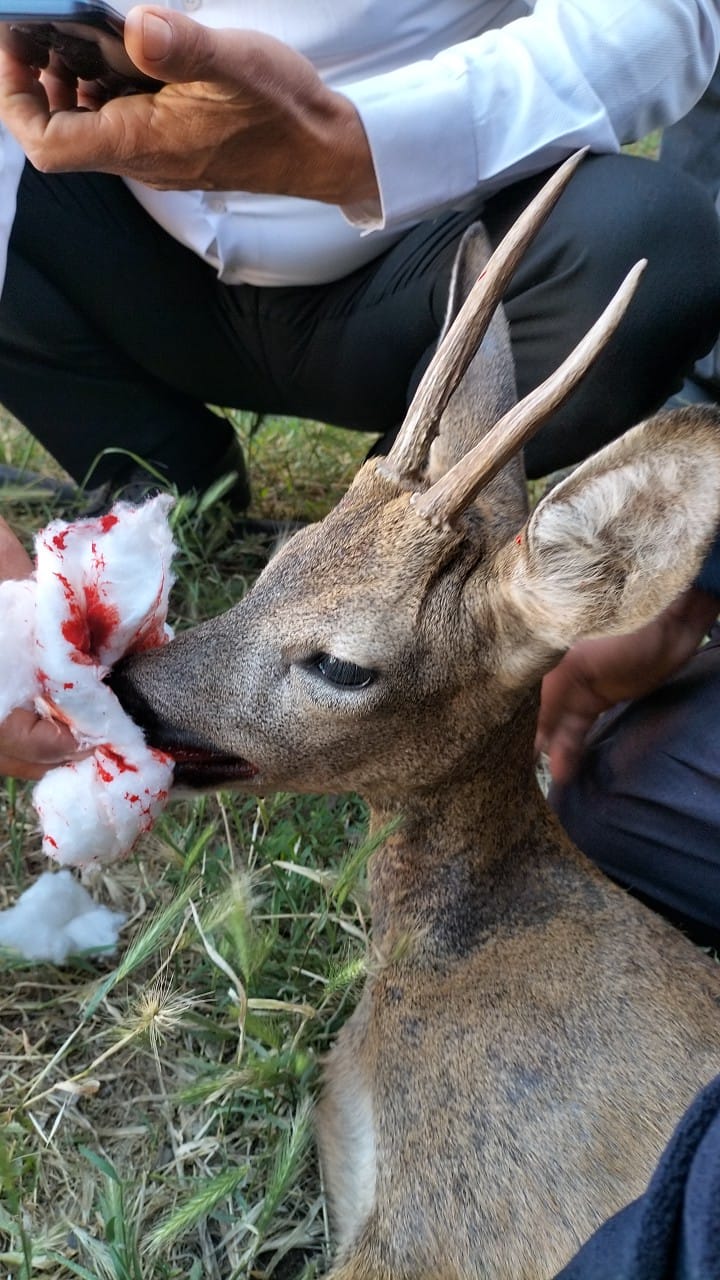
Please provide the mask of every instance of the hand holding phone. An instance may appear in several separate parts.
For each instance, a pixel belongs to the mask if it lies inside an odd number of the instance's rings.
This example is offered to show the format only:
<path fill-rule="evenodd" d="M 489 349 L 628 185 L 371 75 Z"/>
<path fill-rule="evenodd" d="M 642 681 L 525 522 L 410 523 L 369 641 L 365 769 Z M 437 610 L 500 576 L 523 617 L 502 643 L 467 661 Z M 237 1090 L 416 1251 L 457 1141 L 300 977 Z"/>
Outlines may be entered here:
<path fill-rule="evenodd" d="M 84 103 L 82 82 L 67 95 L 59 79 L 47 74 L 40 83 L 30 67 L 0 49 L 0 120 L 15 137 L 32 164 L 43 172 L 93 171 L 120 175 L 159 190 L 236 191 L 299 197 L 343 206 L 379 200 L 373 160 L 363 125 L 351 99 L 326 85 L 309 59 L 276 38 L 250 28 L 212 29 L 175 10 L 137 5 L 128 12 L 124 39 L 133 62 L 148 74 L 162 76 L 162 90 Z M 79 103 L 96 109 L 72 110 Z"/>
<path fill-rule="evenodd" d="M 0 45 L 20 61 L 38 69 L 48 69 L 62 77 L 94 84 L 94 96 L 106 99 L 128 94 L 155 92 L 163 83 L 144 74 L 130 61 L 123 42 L 124 17 L 102 0 L 0 0 Z"/>

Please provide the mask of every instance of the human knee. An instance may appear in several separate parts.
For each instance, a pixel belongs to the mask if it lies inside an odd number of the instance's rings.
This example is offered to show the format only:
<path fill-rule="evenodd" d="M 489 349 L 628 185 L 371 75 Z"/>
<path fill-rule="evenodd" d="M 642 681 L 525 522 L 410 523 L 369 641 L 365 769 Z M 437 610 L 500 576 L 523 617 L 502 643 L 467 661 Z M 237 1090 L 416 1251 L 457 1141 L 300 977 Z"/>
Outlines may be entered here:
<path fill-rule="evenodd" d="M 654 161 L 624 155 L 591 157 L 580 169 L 559 204 L 556 234 L 562 238 L 564 255 L 570 261 L 582 259 L 585 290 L 597 289 L 602 304 L 635 260 L 646 257 L 648 265 L 638 298 L 644 294 L 648 316 L 664 304 L 706 321 L 711 335 L 720 325 L 720 228 L 714 206 L 707 192 L 694 180 Z"/>

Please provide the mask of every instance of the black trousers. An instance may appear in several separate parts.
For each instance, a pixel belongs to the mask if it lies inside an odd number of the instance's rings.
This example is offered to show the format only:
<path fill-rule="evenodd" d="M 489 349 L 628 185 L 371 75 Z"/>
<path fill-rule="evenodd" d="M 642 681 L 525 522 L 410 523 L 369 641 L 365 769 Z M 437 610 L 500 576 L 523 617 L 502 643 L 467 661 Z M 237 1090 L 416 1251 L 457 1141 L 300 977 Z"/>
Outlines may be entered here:
<path fill-rule="evenodd" d="M 95 174 L 41 175 L 27 165 L 23 178 L 0 309 L 0 399 L 80 482 L 104 448 L 123 448 L 158 464 L 181 489 L 209 480 L 230 440 L 230 426 L 205 407 L 210 404 L 311 418 L 384 435 L 398 428 L 412 388 L 431 355 L 444 316 L 450 271 L 458 240 L 469 223 L 481 215 L 495 243 L 541 184 L 544 175 L 509 188 L 484 204 L 429 221 L 411 230 L 377 260 L 334 284 L 303 288 L 230 287 L 219 283 L 212 269 L 159 228 L 142 210 L 119 179 Z M 650 264 L 623 327 L 583 385 L 526 450 L 528 473 L 536 476 L 578 460 L 662 403 L 680 384 L 683 373 L 711 346 L 720 325 L 720 235 L 711 202 L 700 187 L 652 162 L 620 155 L 586 159 L 517 272 L 505 298 L 521 395 L 535 387 L 560 361 L 593 322 L 631 264 L 644 255 Z M 92 481 L 119 480 L 127 459 L 110 453 L 96 467 Z"/>

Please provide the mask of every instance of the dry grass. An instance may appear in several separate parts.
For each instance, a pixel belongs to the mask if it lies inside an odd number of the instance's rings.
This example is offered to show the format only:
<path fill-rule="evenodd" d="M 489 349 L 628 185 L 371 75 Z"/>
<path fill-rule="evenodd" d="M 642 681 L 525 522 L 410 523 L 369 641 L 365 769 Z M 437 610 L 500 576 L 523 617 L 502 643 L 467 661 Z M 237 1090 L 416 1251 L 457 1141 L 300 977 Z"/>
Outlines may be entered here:
<path fill-rule="evenodd" d="M 5 963 L 6 993 L 0 1003 L 3 1130 L 2 1263 L 17 1275 L 144 1277 L 298 1274 L 305 1259 L 323 1253 L 327 1232 L 309 1140 L 307 1105 L 315 1084 L 316 1063 L 364 966 L 365 932 L 362 888 L 338 895 L 343 862 L 338 846 L 346 837 L 354 844 L 361 815 L 352 805 L 319 807 L 305 814 L 309 832 L 299 833 L 297 808 L 280 799 L 266 812 L 253 803 L 236 804 L 216 798 L 202 801 L 190 811 L 178 805 L 131 861 L 94 878 L 95 894 L 129 913 L 119 961 L 79 961 L 65 970 Z M 7 875 L 2 900 L 13 898 L 16 887 Z M 31 856 L 26 873 L 40 868 Z M 288 1254 L 292 1270 L 279 1265 Z"/>

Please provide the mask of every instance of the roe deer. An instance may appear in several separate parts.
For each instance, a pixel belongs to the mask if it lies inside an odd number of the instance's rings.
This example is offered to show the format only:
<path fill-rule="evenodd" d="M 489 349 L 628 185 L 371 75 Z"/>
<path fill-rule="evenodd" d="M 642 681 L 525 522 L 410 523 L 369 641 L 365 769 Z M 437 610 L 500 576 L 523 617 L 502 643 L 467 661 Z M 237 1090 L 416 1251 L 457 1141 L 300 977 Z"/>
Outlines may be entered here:
<path fill-rule="evenodd" d="M 601 1222 L 641 1192 L 671 1132 L 697 1090 L 720 1070 L 720 969 L 682 935 L 604 877 L 572 846 L 547 805 L 534 776 L 533 743 L 540 678 L 579 637 L 631 631 L 649 621 L 693 579 L 720 517 L 720 417 L 705 407 L 657 415 L 603 450 L 545 496 L 528 520 L 522 465 L 512 454 L 563 393 L 555 378 L 516 409 L 511 355 L 498 297 L 539 216 L 533 207 L 488 264 L 483 233 L 468 233 L 455 266 L 449 321 L 470 297 L 440 348 L 387 460 L 366 462 L 342 502 L 319 524 L 300 531 L 278 552 L 247 596 L 229 612 L 125 663 L 113 678 L 119 695 L 156 743 L 176 756 L 178 780 L 198 787 L 228 784 L 251 792 L 356 790 L 369 801 L 373 831 L 393 830 L 372 856 L 369 872 L 376 963 L 359 1004 L 326 1061 L 316 1132 L 338 1241 L 333 1280 L 540 1280 L 553 1276 Z M 538 199 L 549 206 L 568 175 L 567 166 Z M 480 313 L 488 326 L 484 341 L 468 367 Z M 584 343 L 569 372 L 586 362 Z"/>

